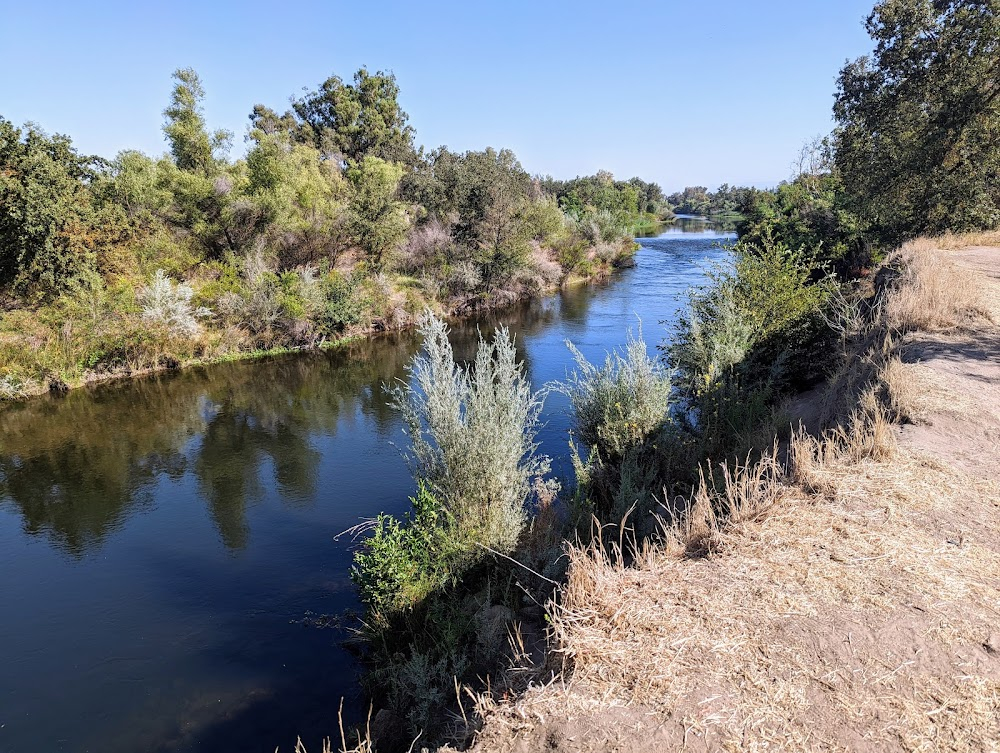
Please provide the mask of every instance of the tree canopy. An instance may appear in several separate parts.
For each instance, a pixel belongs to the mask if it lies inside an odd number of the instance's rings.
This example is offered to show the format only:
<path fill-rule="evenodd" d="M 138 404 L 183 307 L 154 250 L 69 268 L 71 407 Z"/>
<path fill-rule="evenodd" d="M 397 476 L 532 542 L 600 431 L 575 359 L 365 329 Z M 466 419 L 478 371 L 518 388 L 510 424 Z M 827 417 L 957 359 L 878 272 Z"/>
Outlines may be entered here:
<path fill-rule="evenodd" d="M 883 240 L 893 242 L 918 233 L 978 229 L 1000 225 L 1000 34 L 1000 0 L 882 0 L 867 19 L 867 29 L 875 43 L 875 52 L 847 64 L 840 73 L 834 111 L 838 124 L 835 136 L 835 163 L 854 209 Z"/>

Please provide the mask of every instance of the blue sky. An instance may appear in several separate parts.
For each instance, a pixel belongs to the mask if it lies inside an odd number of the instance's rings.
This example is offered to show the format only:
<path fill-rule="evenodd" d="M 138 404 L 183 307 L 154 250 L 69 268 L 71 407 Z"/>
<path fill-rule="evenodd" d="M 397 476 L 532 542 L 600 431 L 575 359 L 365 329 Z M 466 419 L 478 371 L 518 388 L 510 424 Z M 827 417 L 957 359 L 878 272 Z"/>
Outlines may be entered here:
<path fill-rule="evenodd" d="M 862 24 L 874 0 L 703 0 L 699 2 L 568 2 L 541 0 L 486 4 L 471 2 L 205 2 L 31 2 L 0 0 L 0 46 L 6 62 L 0 69 L 0 115 L 17 123 L 32 120 L 48 131 L 70 134 L 81 151 L 109 156 L 126 147 L 157 154 L 166 150 L 160 128 L 174 68 L 192 66 L 200 73 L 207 92 L 205 108 L 210 127 L 234 130 L 239 152 L 251 107 L 258 102 L 283 110 L 291 96 L 335 73 L 348 80 L 359 66 L 394 71 L 401 87 L 401 102 L 417 132 L 417 143 L 460 150 L 507 146 L 513 149 L 529 172 L 565 177 L 608 169 L 621 179 L 635 175 L 658 182 L 669 192 L 690 185 L 747 184 L 772 185 L 788 176 L 792 159 L 803 142 L 832 128 L 831 109 L 837 73 L 844 62 L 871 49 Z"/>

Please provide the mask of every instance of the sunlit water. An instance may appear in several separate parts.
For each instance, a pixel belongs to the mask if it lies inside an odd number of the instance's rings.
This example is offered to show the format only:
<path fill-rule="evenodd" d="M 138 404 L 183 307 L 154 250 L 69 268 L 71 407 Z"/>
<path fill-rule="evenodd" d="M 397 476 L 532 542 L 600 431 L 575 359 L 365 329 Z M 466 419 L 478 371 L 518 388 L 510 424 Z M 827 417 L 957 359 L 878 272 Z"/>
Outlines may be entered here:
<path fill-rule="evenodd" d="M 383 384 L 399 377 L 419 344 L 411 334 L 361 342 L 343 350 L 208 367 L 104 386 L 0 409 L 0 753 L 51 751 L 241 751 L 290 751 L 298 734 L 315 751 L 320 738 L 334 732 L 339 701 L 345 697 L 345 717 L 359 719 L 364 709 L 355 659 L 342 647 L 342 630 L 317 627 L 314 618 L 358 607 L 348 575 L 352 544 L 334 535 L 381 511 L 402 513 L 414 484 L 395 444 L 406 442 L 399 419 L 387 405 Z M 666 338 L 688 287 L 702 283 L 706 266 L 722 259 L 733 235 L 706 230 L 704 223 L 688 221 L 642 243 L 635 266 L 604 284 L 580 287 L 485 319 L 454 325 L 453 340 L 459 357 L 472 357 L 477 327 L 489 332 L 498 321 L 510 326 L 535 386 L 565 378 L 573 362 L 564 342 L 571 339 L 592 361 L 624 343 L 627 328 L 641 329 L 651 346 Z M 550 395 L 546 404 L 540 445 L 565 474 L 569 421 L 565 397 Z"/>

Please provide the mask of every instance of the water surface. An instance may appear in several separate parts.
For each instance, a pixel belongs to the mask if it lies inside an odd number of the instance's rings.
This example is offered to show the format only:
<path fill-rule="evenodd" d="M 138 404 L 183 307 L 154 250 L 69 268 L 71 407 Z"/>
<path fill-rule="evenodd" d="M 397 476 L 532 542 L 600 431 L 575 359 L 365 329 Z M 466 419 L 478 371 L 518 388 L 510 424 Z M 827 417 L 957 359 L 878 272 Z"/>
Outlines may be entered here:
<path fill-rule="evenodd" d="M 0 409 L 0 753 L 47 751 L 212 751 L 290 751 L 298 734 L 313 751 L 334 729 L 341 696 L 349 719 L 359 719 L 366 709 L 357 682 L 358 666 L 342 644 L 344 632 L 315 626 L 317 615 L 338 615 L 358 606 L 349 578 L 350 541 L 333 537 L 368 516 L 403 512 L 414 484 L 395 444 L 405 442 L 400 421 L 387 404 L 383 384 L 404 376 L 404 366 L 420 344 L 412 334 L 361 341 L 341 350 L 194 369 L 70 392 Z M 575 287 L 557 295 L 452 328 L 458 356 L 472 358 L 478 326 L 488 332 L 498 321 L 510 326 L 535 386 L 565 377 L 573 362 L 563 342 L 570 338 L 592 361 L 624 343 L 627 329 L 641 324 L 650 344 L 662 342 L 689 286 L 702 282 L 706 265 L 725 257 L 719 246 L 733 237 L 699 222 L 642 239 L 636 265 L 603 284 Z M 546 401 L 541 446 L 565 473 L 569 421 L 564 397 L 553 395 Z"/>

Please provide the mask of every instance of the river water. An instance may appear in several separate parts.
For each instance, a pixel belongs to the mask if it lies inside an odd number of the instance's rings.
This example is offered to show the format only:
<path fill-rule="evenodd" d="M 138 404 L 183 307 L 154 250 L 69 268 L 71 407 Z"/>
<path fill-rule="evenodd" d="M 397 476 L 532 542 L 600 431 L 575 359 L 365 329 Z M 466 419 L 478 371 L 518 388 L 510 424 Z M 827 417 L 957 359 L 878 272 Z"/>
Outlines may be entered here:
<path fill-rule="evenodd" d="M 381 511 L 401 513 L 414 486 L 396 443 L 405 443 L 401 422 L 387 404 L 383 384 L 400 377 L 419 344 L 411 333 L 359 342 L 341 350 L 206 367 L 111 384 L 0 408 L 0 753 L 180 751 L 291 751 L 299 734 L 312 751 L 336 729 L 336 712 L 342 696 L 347 719 L 362 719 L 365 709 L 358 684 L 359 667 L 342 644 L 345 634 L 326 618 L 359 607 L 348 576 L 352 544 L 334 535 Z M 734 237 L 687 220 L 652 238 L 642 238 L 636 266 L 601 284 L 575 287 L 555 296 L 454 326 L 453 340 L 458 357 L 471 358 L 478 327 L 488 333 L 498 321 L 510 326 L 535 386 L 565 377 L 573 362 L 564 342 L 571 339 L 592 361 L 624 343 L 627 329 L 641 324 L 648 343 L 662 343 L 690 286 L 702 283 L 706 267 L 726 257 L 721 247 Z M 565 474 L 569 420 L 565 398 L 553 394 L 546 402 L 539 442 Z"/>

